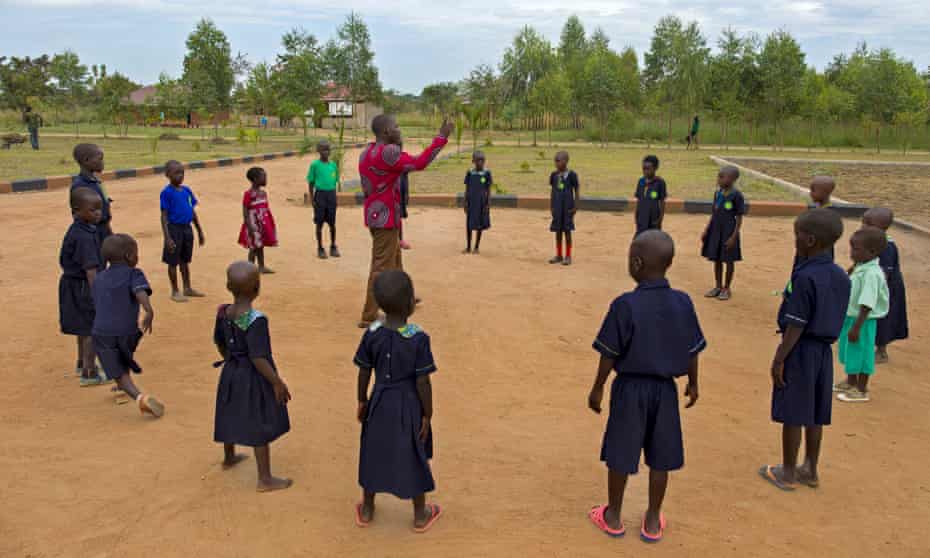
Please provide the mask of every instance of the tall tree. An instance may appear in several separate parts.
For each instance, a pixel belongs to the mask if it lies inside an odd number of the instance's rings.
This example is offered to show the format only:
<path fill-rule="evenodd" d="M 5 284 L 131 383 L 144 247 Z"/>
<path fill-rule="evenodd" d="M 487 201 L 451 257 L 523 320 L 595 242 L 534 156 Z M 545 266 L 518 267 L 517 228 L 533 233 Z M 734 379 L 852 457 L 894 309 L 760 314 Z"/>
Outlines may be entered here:
<path fill-rule="evenodd" d="M 894 123 L 899 114 L 918 113 L 925 109 L 927 96 L 922 81 L 913 64 L 899 59 L 891 49 L 884 48 L 867 53 L 864 66 L 858 77 L 859 89 L 857 103 L 860 113 L 870 118 L 875 126 L 876 150 L 881 151 L 881 132 L 883 127 Z M 904 120 L 909 120 L 911 116 L 906 116 Z"/>
<path fill-rule="evenodd" d="M 582 100 L 587 110 L 594 118 L 600 128 L 602 142 L 606 145 L 609 140 L 609 128 L 611 117 L 617 110 L 625 106 L 632 107 L 637 101 L 639 94 L 639 77 L 636 64 L 635 52 L 628 48 L 622 57 L 608 48 L 593 48 L 579 80 L 581 86 Z"/>
<path fill-rule="evenodd" d="M 320 99 L 323 91 L 323 79 L 325 70 L 319 44 L 313 35 L 300 28 L 295 28 L 283 35 L 282 40 L 283 53 L 278 55 L 274 73 L 271 79 L 275 94 L 275 109 L 286 107 L 289 117 L 299 117 L 303 125 L 303 132 L 306 137 L 308 126 L 307 111 L 316 105 Z M 260 81 L 261 76 L 256 76 L 253 69 L 253 76 Z M 257 86 L 260 82 L 252 82 Z M 266 97 L 263 102 L 270 100 Z"/>
<path fill-rule="evenodd" d="M 767 37 L 759 56 L 759 65 L 765 101 L 766 112 L 776 128 L 776 137 L 780 146 L 784 147 L 784 120 L 798 112 L 802 96 L 802 85 L 806 69 L 805 56 L 796 40 L 786 31 L 780 30 L 774 32 Z"/>
<path fill-rule="evenodd" d="M 75 130 L 75 135 L 79 136 L 80 115 L 78 110 L 81 104 L 86 98 L 89 91 L 90 79 L 90 74 L 86 65 L 81 64 L 78 55 L 71 51 L 67 50 L 54 56 L 50 62 L 49 71 L 52 82 L 54 100 L 56 105 L 64 109 L 70 114 Z"/>
<path fill-rule="evenodd" d="M 550 43 L 532 27 L 525 26 L 514 39 L 512 45 L 506 49 L 500 68 L 507 102 L 519 107 L 522 114 L 529 117 L 535 134 L 538 122 L 529 109 L 529 94 L 535 85 L 555 67 L 557 60 Z"/>
<path fill-rule="evenodd" d="M 545 122 L 549 145 L 552 145 L 551 129 L 554 116 L 565 112 L 569 105 L 571 93 L 566 75 L 562 72 L 554 70 L 535 83 L 528 95 L 528 106 L 532 114 L 540 116 Z M 534 146 L 536 143 L 534 126 Z"/>
<path fill-rule="evenodd" d="M 568 18 L 562 30 L 558 50 L 559 58 L 564 73 L 569 76 L 580 76 L 584 67 L 589 45 L 587 41 L 585 29 L 577 16 L 573 15 Z M 572 126 L 577 129 L 581 127 L 582 102 L 580 88 L 576 80 L 572 79 L 569 83 L 570 90 L 569 109 L 572 121 Z"/>
<path fill-rule="evenodd" d="M 449 82 L 443 82 L 434 84 L 428 85 L 421 91 L 421 98 L 431 114 L 436 115 L 441 119 L 452 116 L 458 103 L 458 87 L 455 83 Z"/>
<path fill-rule="evenodd" d="M 229 42 L 225 34 L 211 20 L 204 18 L 199 21 L 195 29 L 188 37 L 186 42 L 187 52 L 184 59 L 182 80 L 189 89 L 192 104 L 200 112 L 213 117 L 215 128 L 219 126 L 215 116 L 231 107 L 231 94 L 237 70 Z"/>
<path fill-rule="evenodd" d="M 711 59 L 709 67 L 708 92 L 711 108 L 723 122 L 723 129 L 722 140 L 727 149 L 729 145 L 729 128 L 732 121 L 742 113 L 744 109 L 740 78 L 743 62 L 742 57 L 745 50 L 745 42 L 733 29 L 727 28 L 721 34 L 717 41 L 718 53 Z"/>
<path fill-rule="evenodd" d="M 329 69 L 328 74 L 334 82 L 347 88 L 353 98 L 352 101 L 363 99 L 374 102 L 381 102 L 383 93 L 378 71 L 374 63 L 374 56 L 369 29 L 363 19 L 356 12 L 351 12 L 337 31 L 337 38 L 326 45 L 324 56 Z M 368 115 L 362 115 L 366 120 Z"/>
<path fill-rule="evenodd" d="M 476 103 L 484 108 L 487 126 L 493 131 L 495 114 L 498 113 L 503 103 L 502 96 L 501 80 L 496 74 L 493 67 L 483 64 L 473 69 L 464 81 L 463 86 L 466 95 L 472 103 Z"/>
<path fill-rule="evenodd" d="M 276 89 L 275 77 L 270 66 L 265 61 L 257 64 L 252 68 L 242 89 L 241 96 L 244 108 L 252 114 L 271 115 L 276 114 L 278 102 L 278 93 Z"/>
<path fill-rule="evenodd" d="M 25 57 L 21 58 L 0 56 L 0 105 L 22 112 L 33 98 L 41 99 L 47 97 L 51 91 L 49 80 L 50 60 L 46 54 L 35 58 Z"/>
<path fill-rule="evenodd" d="M 117 125 L 119 133 L 125 136 L 128 132 L 128 127 L 132 113 L 132 109 L 129 104 L 128 97 L 131 92 L 137 89 L 139 86 L 118 71 L 97 80 L 95 91 L 97 111 L 100 121 L 104 128 L 104 135 L 106 135 L 106 123 L 112 123 Z"/>

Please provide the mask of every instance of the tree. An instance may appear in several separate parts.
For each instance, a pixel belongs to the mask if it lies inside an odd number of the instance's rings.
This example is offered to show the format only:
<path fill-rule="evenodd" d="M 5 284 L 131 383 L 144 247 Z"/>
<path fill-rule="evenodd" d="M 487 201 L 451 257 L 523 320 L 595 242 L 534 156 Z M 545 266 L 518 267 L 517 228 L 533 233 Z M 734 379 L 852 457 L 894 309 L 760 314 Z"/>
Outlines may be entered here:
<path fill-rule="evenodd" d="M 482 129 L 487 125 L 488 120 L 486 104 L 478 103 L 472 103 L 461 106 L 461 110 L 466 119 L 472 135 L 473 151 L 477 149 L 478 137 Z"/>
<path fill-rule="evenodd" d="M 269 78 L 270 90 L 266 92 L 265 103 L 269 101 L 267 94 L 271 93 L 274 97 L 274 106 L 287 105 L 289 113 L 300 118 L 303 125 L 303 135 L 307 135 L 308 121 L 305 113 L 320 100 L 323 90 L 323 79 L 325 70 L 319 46 L 315 37 L 300 28 L 295 28 L 282 36 L 283 53 L 278 55 L 275 71 Z M 252 77 L 259 79 L 253 84 L 259 87 L 261 75 L 256 77 L 254 68 Z"/>
<path fill-rule="evenodd" d="M 139 87 L 120 72 L 100 78 L 96 83 L 95 94 L 97 101 L 97 112 L 104 129 L 104 136 L 106 136 L 106 126 L 108 122 L 116 124 L 121 135 L 127 135 L 128 127 L 132 112 L 128 102 L 128 95 Z"/>
<path fill-rule="evenodd" d="M 899 60 L 891 49 L 884 48 L 868 53 L 865 58 L 865 63 L 858 77 L 859 88 L 857 102 L 860 113 L 870 118 L 875 125 L 876 149 L 881 152 L 881 131 L 883 127 L 894 123 L 898 114 L 911 113 L 918 113 L 926 108 L 926 92 L 919 75 L 911 63 Z M 910 120 L 911 116 L 904 116 L 905 121 Z"/>
<path fill-rule="evenodd" d="M 271 115 L 276 113 L 278 102 L 278 94 L 276 87 L 275 77 L 270 66 L 265 61 L 255 65 L 250 71 L 247 79 L 241 91 L 241 101 L 244 108 L 252 114 Z"/>
<path fill-rule="evenodd" d="M 493 132 L 494 117 L 502 104 L 502 94 L 501 81 L 491 66 L 485 65 L 480 65 L 473 69 L 463 83 L 465 93 L 470 102 L 484 106 L 486 113 L 488 126 Z"/>
<path fill-rule="evenodd" d="M 731 28 L 727 28 L 722 33 L 717 43 L 719 53 L 710 60 L 708 86 L 712 109 L 723 121 L 723 131 L 722 140 L 727 150 L 729 145 L 729 124 L 744 111 L 744 98 L 741 94 L 741 83 L 740 79 L 743 62 L 742 57 L 746 48 L 745 40 L 741 38 Z"/>
<path fill-rule="evenodd" d="M 564 73 L 570 76 L 581 76 L 589 48 L 584 27 L 577 16 L 573 15 L 568 18 L 562 30 L 558 50 L 559 59 Z M 572 126 L 577 129 L 581 127 L 582 102 L 580 88 L 576 80 L 569 80 L 570 89 L 569 110 L 572 121 Z"/>
<path fill-rule="evenodd" d="M 79 129 L 80 115 L 78 110 L 81 103 L 87 96 L 90 83 L 90 76 L 87 66 L 80 63 L 78 55 L 71 51 L 67 50 L 62 53 L 54 55 L 49 65 L 49 74 L 52 79 L 53 96 L 55 104 L 63 108 L 71 115 L 75 130 L 75 135 L 79 137 Z"/>
<path fill-rule="evenodd" d="M 458 89 L 457 85 L 451 82 L 443 82 L 425 86 L 421 93 L 421 98 L 425 106 L 433 115 L 437 115 L 441 118 L 445 118 L 451 115 L 455 110 L 458 100 Z"/>
<path fill-rule="evenodd" d="M 506 102 L 513 102 L 520 106 L 520 111 L 524 116 L 533 117 L 539 115 L 532 113 L 529 107 L 529 94 L 538 81 L 551 72 L 555 66 L 557 61 L 550 43 L 531 27 L 525 26 L 514 39 L 512 45 L 506 49 L 500 68 L 502 76 Z M 531 117 L 534 134 L 534 145 L 537 120 Z"/>
<path fill-rule="evenodd" d="M 186 40 L 187 53 L 184 58 L 182 82 L 189 88 L 192 105 L 199 111 L 213 116 L 215 132 L 218 136 L 217 115 L 231 107 L 231 95 L 238 64 L 234 63 L 229 42 L 226 36 L 211 20 L 204 18 L 199 21 L 195 29 Z"/>
<path fill-rule="evenodd" d="M 638 70 L 635 64 L 635 54 L 630 48 L 623 58 L 608 48 L 593 48 L 579 80 L 581 87 L 581 98 L 586 108 L 601 128 L 601 141 L 606 145 L 609 140 L 609 128 L 611 116 L 625 104 L 631 107 L 638 97 L 639 87 L 639 79 Z"/>
<path fill-rule="evenodd" d="M 568 108 L 571 96 L 571 91 L 565 73 L 558 71 L 553 71 L 535 83 L 529 93 L 528 98 L 528 107 L 533 114 L 542 116 L 546 124 L 549 145 L 552 145 L 551 131 L 553 115 L 564 112 Z M 536 146 L 535 125 L 533 145 Z"/>
<path fill-rule="evenodd" d="M 29 105 L 29 98 L 46 98 L 51 92 L 49 82 L 50 60 L 46 54 L 36 58 L 25 57 L 21 58 L 0 56 L 0 105 L 12 109 L 22 112 Z"/>
<path fill-rule="evenodd" d="M 801 102 L 802 84 L 806 69 L 805 56 L 796 40 L 786 31 L 780 30 L 768 35 L 759 56 L 759 63 L 761 82 L 767 115 L 775 126 L 779 146 L 784 147 L 784 128 L 782 124 L 785 119 L 797 113 Z"/>
<path fill-rule="evenodd" d="M 178 80 L 171 79 L 167 74 L 163 73 L 159 75 L 159 81 L 156 85 L 156 91 L 152 101 L 156 109 L 164 113 L 169 118 L 174 118 L 186 120 L 192 110 L 192 102 L 189 88 Z"/>
<path fill-rule="evenodd" d="M 357 13 L 351 12 L 337 31 L 337 39 L 328 43 L 323 51 L 328 68 L 328 74 L 334 82 L 347 88 L 353 101 L 362 100 L 381 102 L 383 93 L 378 71 L 374 64 L 374 52 L 372 48 L 370 35 L 367 25 Z M 368 115 L 362 115 L 366 120 Z"/>

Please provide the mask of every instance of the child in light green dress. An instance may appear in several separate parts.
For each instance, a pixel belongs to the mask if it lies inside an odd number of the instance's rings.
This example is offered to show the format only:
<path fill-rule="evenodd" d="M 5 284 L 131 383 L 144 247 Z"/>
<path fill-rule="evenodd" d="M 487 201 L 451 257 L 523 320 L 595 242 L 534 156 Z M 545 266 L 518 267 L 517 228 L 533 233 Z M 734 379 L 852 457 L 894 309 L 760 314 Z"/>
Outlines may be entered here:
<path fill-rule="evenodd" d="M 879 256 L 884 249 L 887 241 L 883 231 L 873 227 L 863 227 L 850 238 L 851 255 L 855 265 L 850 271 L 851 294 L 843 329 L 839 339 L 839 361 L 844 364 L 847 375 L 846 381 L 835 385 L 833 390 L 838 392 L 837 399 L 846 402 L 869 402 L 867 387 L 869 379 L 875 370 L 875 342 L 878 320 L 887 315 L 889 306 L 889 292 L 884 273 L 879 264 Z"/>

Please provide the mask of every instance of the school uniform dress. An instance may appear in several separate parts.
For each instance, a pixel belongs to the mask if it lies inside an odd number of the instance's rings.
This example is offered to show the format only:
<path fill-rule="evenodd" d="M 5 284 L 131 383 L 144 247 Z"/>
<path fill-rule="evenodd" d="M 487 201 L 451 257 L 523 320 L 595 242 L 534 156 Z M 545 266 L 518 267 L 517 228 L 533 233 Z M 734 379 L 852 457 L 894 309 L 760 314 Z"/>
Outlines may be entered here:
<path fill-rule="evenodd" d="M 102 202 L 101 211 L 101 220 L 97 224 L 97 233 L 101 246 L 104 239 L 112 234 L 110 223 L 112 218 L 111 211 L 111 204 L 112 200 L 106 192 L 100 180 L 93 174 L 87 175 L 82 173 L 73 177 L 71 191 L 82 187 L 87 188 L 92 190 L 100 196 Z"/>
<path fill-rule="evenodd" d="M 92 290 L 94 304 L 96 312 L 92 333 L 95 351 L 108 378 L 114 381 L 129 371 L 141 373 L 142 369 L 133 357 L 143 334 L 138 325 L 140 305 L 136 297 L 139 291 L 151 295 L 152 290 L 142 270 L 121 263 L 113 264 L 97 275 Z"/>
<path fill-rule="evenodd" d="M 643 176 L 637 184 L 635 195 L 637 202 L 635 218 L 637 235 L 647 230 L 654 229 L 662 229 L 659 222 L 661 215 L 661 204 L 667 197 L 667 187 L 665 181 L 660 177 L 656 177 L 649 183 Z"/>
<path fill-rule="evenodd" d="M 900 266 L 899 253 L 893 238 L 888 237 L 887 245 L 884 251 L 879 255 L 879 264 L 885 273 L 889 294 L 889 307 L 887 317 L 877 320 L 876 346 L 885 346 L 896 340 L 907 339 L 909 334 L 907 312 L 906 291 Z"/>
<path fill-rule="evenodd" d="M 773 387 L 771 417 L 774 422 L 792 426 L 830 425 L 832 406 L 833 360 L 832 345 L 840 335 L 851 291 L 851 282 L 846 273 L 834 263 L 829 253 L 802 260 L 793 272 L 791 280 L 784 293 L 777 319 L 779 331 L 784 333 L 790 325 L 803 329 L 801 338 L 784 362 L 784 388 Z"/>
<path fill-rule="evenodd" d="M 359 465 L 359 484 L 365 491 L 377 493 L 386 492 L 403 499 L 409 499 L 434 489 L 435 485 L 429 463 L 433 455 L 432 431 L 424 444 L 419 439 L 423 410 L 416 388 L 417 377 L 431 374 L 437 370 L 431 350 L 429 336 L 413 323 L 396 330 L 387 328 L 377 321 L 364 333 L 353 362 L 361 368 L 374 368 L 375 382 L 368 404 L 367 415 L 362 426 Z"/>
<path fill-rule="evenodd" d="M 652 470 L 669 471 L 683 468 L 684 456 L 677 389 L 674 378 L 687 374 L 692 358 L 707 347 L 692 301 L 687 294 L 670 288 L 669 281 L 663 280 L 641 282 L 634 291 L 623 294 L 613 301 L 592 347 L 603 356 L 615 360 L 614 369 L 617 373 L 611 386 L 610 411 L 601 451 L 601 459 L 611 471 L 629 474 L 637 474 L 641 453 L 645 452 L 645 462 Z"/>
<path fill-rule="evenodd" d="M 214 342 L 225 350 L 226 359 L 213 365 L 222 365 L 222 371 L 218 382 L 215 417 L 214 440 L 220 443 L 259 447 L 264 446 L 276 440 L 290 430 L 289 414 L 286 405 L 278 403 L 271 383 L 260 374 L 251 361 L 255 358 L 265 358 L 276 371 L 272 353 L 267 319 L 261 312 L 254 310 L 233 319 L 226 318 L 227 305 L 220 306 L 216 319 L 214 334 Z"/>
<path fill-rule="evenodd" d="M 176 188 L 169 184 L 162 191 L 160 195 L 160 208 L 167 213 L 167 230 L 176 247 L 173 253 L 169 251 L 166 243 L 163 251 L 162 260 L 164 264 L 173 265 L 191 262 L 194 244 L 194 235 L 192 225 L 194 210 L 198 202 L 191 189 L 183 184 L 180 188 Z"/>
<path fill-rule="evenodd" d="M 62 271 L 59 287 L 60 328 L 63 334 L 82 336 L 91 336 L 95 315 L 94 305 L 86 273 L 89 270 L 100 271 L 103 267 L 100 251 L 99 234 L 95 226 L 75 219 L 66 233 L 62 243 L 59 260 Z"/>
<path fill-rule="evenodd" d="M 575 197 L 579 189 L 579 182 L 577 174 L 573 170 L 569 170 L 565 173 L 553 172 L 550 176 L 551 192 L 550 196 L 552 219 L 549 231 L 556 232 L 575 231 L 573 210 L 575 209 Z"/>
<path fill-rule="evenodd" d="M 702 249 L 702 256 L 709 260 L 717 262 L 732 262 L 741 261 L 741 238 L 737 236 L 735 246 L 729 250 L 725 247 L 726 241 L 731 237 L 737 226 L 737 218 L 745 214 L 745 201 L 742 193 L 734 187 L 727 195 L 720 189 L 715 192 L 712 215 Z"/>
<path fill-rule="evenodd" d="M 471 169 L 465 176 L 464 183 L 466 187 L 465 196 L 467 207 L 467 230 L 483 231 L 490 228 L 490 189 L 492 182 L 492 175 L 488 170 L 478 171 Z"/>
<path fill-rule="evenodd" d="M 875 350 L 878 320 L 887 316 L 889 309 L 889 290 L 884 272 L 879 263 L 879 257 L 867 262 L 856 265 L 850 277 L 852 286 L 845 319 L 839 341 L 839 361 L 845 365 L 846 374 L 873 374 L 875 370 Z M 855 323 L 859 314 L 861 305 L 872 309 L 860 329 L 860 338 L 854 343 L 848 339 L 848 333 Z"/>
<path fill-rule="evenodd" d="M 262 189 L 256 190 L 249 188 L 244 194 L 242 203 L 246 211 L 248 221 L 256 233 L 251 233 L 246 223 L 242 224 L 238 241 L 241 246 L 248 249 L 254 249 L 277 246 L 276 225 L 269 206 L 267 192 Z"/>

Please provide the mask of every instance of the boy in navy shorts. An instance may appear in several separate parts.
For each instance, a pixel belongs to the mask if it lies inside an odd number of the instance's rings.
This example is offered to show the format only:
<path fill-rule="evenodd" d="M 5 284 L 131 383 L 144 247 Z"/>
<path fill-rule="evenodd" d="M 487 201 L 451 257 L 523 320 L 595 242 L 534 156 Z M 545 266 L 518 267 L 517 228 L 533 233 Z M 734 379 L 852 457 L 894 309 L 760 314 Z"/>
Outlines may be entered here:
<path fill-rule="evenodd" d="M 842 329 L 850 296 L 851 282 L 846 273 L 833 262 L 831 252 L 836 241 L 843 235 L 843 225 L 838 213 L 827 209 L 813 209 L 799 216 L 794 224 L 797 253 L 801 261 L 793 272 L 778 313 L 778 326 L 783 338 L 775 353 L 771 369 L 773 383 L 772 420 L 783 425 L 783 460 L 781 465 L 764 465 L 759 471 L 761 477 L 783 491 L 793 491 L 798 482 L 813 488 L 819 485 L 818 463 L 824 426 L 831 423 L 833 367 L 832 345 L 838 338 Z M 806 440 L 806 460 L 800 468 L 796 466 L 803 430 Z"/>
<path fill-rule="evenodd" d="M 205 239 L 195 208 L 198 202 L 191 189 L 183 183 L 185 173 L 183 165 L 177 161 L 172 160 L 165 163 L 166 173 L 169 183 L 161 192 L 160 199 L 162 226 L 165 240 L 162 261 L 169 266 L 169 276 L 172 290 L 171 299 L 176 302 L 186 302 L 188 297 L 203 297 L 204 295 L 191 287 L 189 264 L 192 260 L 194 237 L 191 224 L 196 228 L 200 247 L 204 245 Z M 180 265 L 184 289 L 182 294 L 178 287 L 177 270 Z"/>
<path fill-rule="evenodd" d="M 129 372 L 141 373 L 141 368 L 134 359 L 134 353 L 144 333 L 151 333 L 154 313 L 149 300 L 151 289 L 143 272 L 136 268 L 138 261 L 138 245 L 130 235 L 116 234 L 108 237 L 103 243 L 102 256 L 109 266 L 97 276 L 92 289 L 94 304 L 97 310 L 92 329 L 94 347 L 106 375 L 110 380 L 115 380 L 119 389 L 137 402 L 142 413 L 160 417 L 164 414 L 164 405 L 153 396 L 141 393 L 135 385 Z M 146 311 L 140 327 L 139 318 L 140 305 Z"/>
<path fill-rule="evenodd" d="M 686 408 L 693 406 L 698 398 L 698 356 L 706 345 L 692 301 L 686 293 L 671 289 L 665 275 L 674 257 L 674 244 L 668 233 L 651 229 L 636 237 L 629 250 L 629 271 L 638 287 L 613 301 L 593 346 L 601 355 L 597 375 L 587 403 L 595 413 L 600 413 L 604 384 L 612 369 L 617 372 L 611 388 L 610 411 L 600 457 L 608 466 L 608 504 L 591 508 L 589 518 L 601 530 L 614 538 L 626 533 L 620 514 L 628 475 L 637 473 L 642 451 L 650 469 L 649 488 L 649 507 L 642 519 L 640 537 L 646 543 L 660 542 L 667 526 L 661 507 L 668 481 L 668 472 L 683 467 L 684 454 L 675 378 L 687 374 L 688 380 L 685 394 L 689 399 Z"/>

